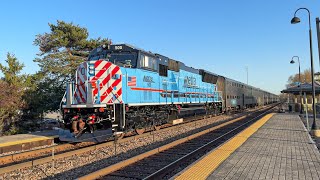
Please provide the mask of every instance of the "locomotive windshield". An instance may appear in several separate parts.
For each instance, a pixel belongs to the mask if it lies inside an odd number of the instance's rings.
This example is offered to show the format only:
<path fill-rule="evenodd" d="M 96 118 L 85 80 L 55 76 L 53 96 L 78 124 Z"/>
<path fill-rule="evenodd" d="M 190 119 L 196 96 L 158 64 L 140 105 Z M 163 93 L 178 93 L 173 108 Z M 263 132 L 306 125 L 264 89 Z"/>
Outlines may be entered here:
<path fill-rule="evenodd" d="M 116 65 L 121 66 L 136 68 L 137 62 L 137 57 L 136 53 L 132 53 L 133 52 L 129 53 L 114 53 L 108 54 L 108 57 L 109 61 Z"/>
<path fill-rule="evenodd" d="M 115 52 L 101 51 L 97 50 L 99 51 L 93 51 L 89 56 L 89 61 L 92 60 L 106 59 L 116 65 L 126 67 L 136 68 L 137 64 L 137 53 L 135 52 Z"/>

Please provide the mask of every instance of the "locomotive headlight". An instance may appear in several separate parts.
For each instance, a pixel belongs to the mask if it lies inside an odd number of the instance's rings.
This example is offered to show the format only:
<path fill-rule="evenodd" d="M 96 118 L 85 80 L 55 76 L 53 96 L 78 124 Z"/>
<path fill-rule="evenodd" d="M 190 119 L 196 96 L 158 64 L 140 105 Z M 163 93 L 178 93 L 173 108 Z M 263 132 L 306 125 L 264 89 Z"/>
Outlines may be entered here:
<path fill-rule="evenodd" d="M 91 66 L 87 67 L 89 68 L 89 74 L 94 75 L 94 66 L 89 65 Z"/>

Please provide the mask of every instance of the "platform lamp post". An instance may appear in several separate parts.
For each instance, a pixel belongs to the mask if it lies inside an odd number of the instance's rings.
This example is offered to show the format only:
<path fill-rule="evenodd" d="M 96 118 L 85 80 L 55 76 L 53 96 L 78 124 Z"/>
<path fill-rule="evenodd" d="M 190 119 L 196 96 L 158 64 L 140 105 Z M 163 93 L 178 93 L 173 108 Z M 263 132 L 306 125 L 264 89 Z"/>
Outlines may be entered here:
<path fill-rule="evenodd" d="M 299 89 L 300 87 L 299 95 L 301 107 L 300 108 L 300 114 L 304 113 L 302 111 L 302 99 L 301 101 L 302 94 L 302 90 L 301 83 L 302 85 L 301 77 L 300 64 L 299 57 L 297 56 L 293 56 L 291 61 L 289 62 L 292 64 L 294 64 L 295 63 L 294 58 L 296 57 L 298 59 L 299 69 L 299 84 L 300 82 Z"/>
<path fill-rule="evenodd" d="M 319 66 L 320 64 L 320 20 L 318 16 L 316 19 L 316 24 L 317 34 L 318 44 L 318 48 L 319 62 Z"/>
<path fill-rule="evenodd" d="M 315 94 L 314 76 L 313 60 L 312 45 L 312 33 L 311 26 L 310 15 L 310 11 L 306 8 L 300 8 L 295 11 L 294 16 L 291 21 L 291 24 L 296 24 L 300 22 L 300 18 L 296 17 L 296 13 L 300 10 L 305 10 L 308 12 L 309 28 L 309 46 L 310 52 L 311 68 L 312 86 L 312 95 L 313 103 L 312 101 L 313 109 L 313 119 L 312 128 L 312 132 L 315 136 L 320 137 L 320 132 L 316 124 L 316 119 Z"/>

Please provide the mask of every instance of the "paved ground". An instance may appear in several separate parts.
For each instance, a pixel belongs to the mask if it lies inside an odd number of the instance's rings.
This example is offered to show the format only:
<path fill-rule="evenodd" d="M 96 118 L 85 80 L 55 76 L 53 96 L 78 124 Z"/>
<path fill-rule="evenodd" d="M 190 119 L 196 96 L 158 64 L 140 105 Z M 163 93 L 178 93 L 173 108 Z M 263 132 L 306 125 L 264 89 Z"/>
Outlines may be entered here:
<path fill-rule="evenodd" d="M 275 115 L 255 133 L 239 148 L 213 172 L 207 179 L 300 179 L 320 179 L 320 154 L 318 150 L 308 134 L 298 115 L 294 114 L 283 113 Z"/>
<path fill-rule="evenodd" d="M 314 141 L 315 141 L 318 148 L 319 150 L 320 148 L 320 137 L 312 137 Z M 308 116 L 309 128 L 313 127 L 312 126 L 313 120 L 313 116 L 309 114 Z M 306 128 L 307 126 L 307 119 L 305 114 L 303 114 L 302 113 L 301 118 L 305 126 Z M 318 115 L 317 114 L 316 123 L 319 128 L 320 128 L 320 116 Z M 298 112 L 297 114 L 299 114 Z"/>

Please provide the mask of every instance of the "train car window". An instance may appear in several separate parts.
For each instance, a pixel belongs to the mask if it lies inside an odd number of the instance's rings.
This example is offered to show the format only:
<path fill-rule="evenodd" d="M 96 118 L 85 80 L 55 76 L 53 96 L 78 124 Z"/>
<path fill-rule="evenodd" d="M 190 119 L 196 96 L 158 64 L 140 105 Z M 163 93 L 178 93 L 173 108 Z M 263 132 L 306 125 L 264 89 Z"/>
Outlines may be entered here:
<path fill-rule="evenodd" d="M 164 76 L 167 77 L 168 75 L 168 66 L 160 64 L 159 65 L 159 74 L 160 76 Z"/>

